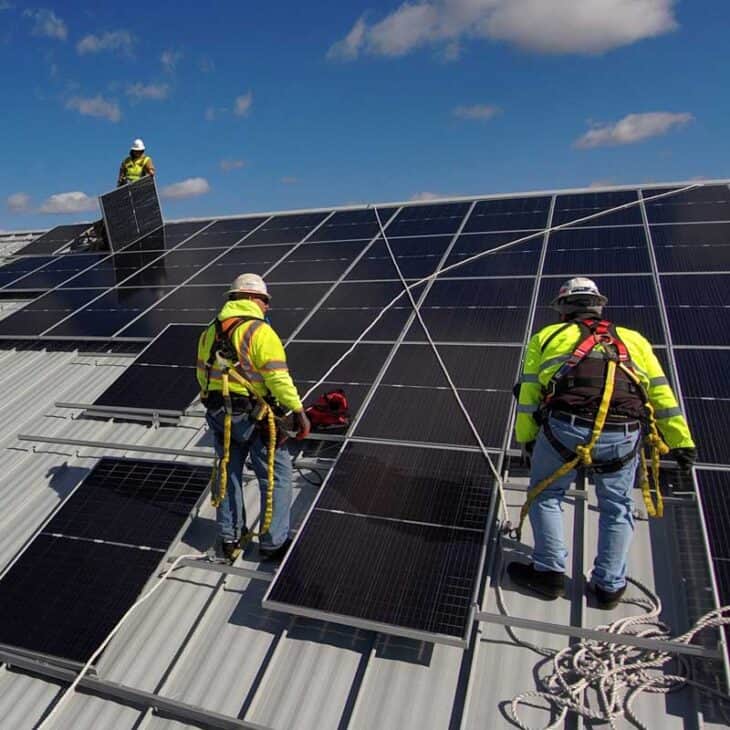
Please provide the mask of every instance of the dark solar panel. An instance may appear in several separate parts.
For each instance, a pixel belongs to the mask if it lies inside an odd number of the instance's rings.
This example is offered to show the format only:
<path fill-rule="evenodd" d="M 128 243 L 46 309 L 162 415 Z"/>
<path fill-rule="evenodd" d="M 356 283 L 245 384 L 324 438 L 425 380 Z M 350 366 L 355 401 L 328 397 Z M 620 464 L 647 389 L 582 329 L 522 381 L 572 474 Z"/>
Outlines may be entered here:
<path fill-rule="evenodd" d="M 404 207 L 387 227 L 386 233 L 388 237 L 450 234 L 457 231 L 472 203 L 463 202 L 440 204 L 412 206 Z"/>
<path fill-rule="evenodd" d="M 564 274 L 568 276 L 577 271 L 589 275 L 609 273 L 651 272 L 651 266 L 643 227 L 632 227 L 564 229 L 550 234 L 543 270 L 544 274 Z"/>
<path fill-rule="evenodd" d="M 136 599 L 207 487 L 209 472 L 207 468 L 172 462 L 139 461 L 103 458 L 41 532 L 0 580 L 0 642 L 84 663 Z"/>
<path fill-rule="evenodd" d="M 57 286 L 67 281 L 74 282 L 74 277 L 84 270 L 95 265 L 106 257 L 104 254 L 69 254 L 56 257 L 40 269 L 30 273 L 16 280 L 5 288 L 12 289 L 46 290 Z"/>
<path fill-rule="evenodd" d="M 317 508 L 334 510 L 348 513 L 483 530 L 488 515 L 493 479 L 485 458 L 480 454 L 426 448 L 350 443 L 339 457 L 335 468 L 323 489 L 317 503 Z"/>
<path fill-rule="evenodd" d="M 21 256 L 26 255 L 37 255 L 52 254 L 70 244 L 82 233 L 89 228 L 90 223 L 83 223 L 81 224 L 75 224 L 58 226 L 43 234 L 21 249 L 16 251 L 15 255 Z"/>
<path fill-rule="evenodd" d="M 698 470 L 697 477 L 702 504 L 703 514 L 707 528 L 711 558 L 726 560 L 730 566 L 730 472 Z"/>
<path fill-rule="evenodd" d="M 692 435 L 697 447 L 699 461 L 703 463 L 730 465 L 730 451 L 727 446 L 730 441 L 730 411 L 726 400 L 711 400 L 692 398 L 686 398 L 685 403 L 685 412 Z"/>
<path fill-rule="evenodd" d="M 314 241 L 335 241 L 359 239 L 371 239 L 378 234 L 380 230 L 374 211 L 370 209 L 363 210 L 341 211 L 334 213 L 314 234 L 309 240 Z M 387 224 L 389 216 L 395 209 L 380 210 L 382 226 Z"/>
<path fill-rule="evenodd" d="M 409 279 L 420 279 L 433 273 L 438 266 L 451 239 L 447 236 L 433 236 L 431 237 L 397 238 L 389 239 L 389 243 L 403 277 Z M 346 280 L 390 279 L 399 280 L 399 275 L 394 265 L 389 251 L 384 242 L 376 241 L 347 276 Z"/>
<path fill-rule="evenodd" d="M 475 448 L 477 441 L 451 390 L 380 385 L 375 393 L 355 431 L 356 436 L 436 444 L 450 444 Z M 460 396 L 485 445 L 497 449 L 501 448 L 512 403 L 512 393 L 500 391 L 459 390 Z"/>
<path fill-rule="evenodd" d="M 551 201 L 551 196 L 536 196 L 523 198 L 509 198 L 481 201 L 476 204 L 464 228 L 464 232 L 498 231 L 532 229 L 544 229 L 547 225 L 547 219 Z"/>
<path fill-rule="evenodd" d="M 552 221 L 553 226 L 572 222 L 603 211 L 608 211 L 619 206 L 637 201 L 638 197 L 635 190 L 623 191 L 597 192 L 561 195 L 557 195 Z M 598 215 L 581 225 L 589 226 L 642 225 L 641 209 L 637 204 L 614 212 Z"/>
<path fill-rule="evenodd" d="M 148 346 L 141 352 L 135 360 L 135 364 L 156 365 L 171 365 L 185 367 L 194 367 L 196 359 L 197 341 L 203 329 L 198 326 L 181 324 L 182 325 L 170 325 Z"/>
<path fill-rule="evenodd" d="M 117 251 L 143 236 L 161 228 L 163 224 L 154 178 L 147 175 L 136 182 L 125 185 L 101 196 L 100 201 L 105 221 L 109 244 L 112 250 Z"/>
<path fill-rule="evenodd" d="M 14 281 L 46 265 L 53 260 L 53 257 L 45 257 L 39 256 L 35 257 L 19 258 L 3 265 L 0 269 L 0 287 L 4 287 Z"/>
<path fill-rule="evenodd" d="M 332 614 L 334 620 L 349 622 L 349 616 L 356 621 L 382 624 L 408 630 L 449 637 L 464 642 L 469 623 L 471 604 L 479 572 L 482 531 L 405 523 L 372 517 L 362 517 L 315 510 L 266 597 L 264 606 L 273 601 L 281 607 L 303 608 L 321 614 Z"/>
<path fill-rule="evenodd" d="M 703 186 L 645 203 L 649 223 L 684 223 L 692 221 L 730 221 L 730 190 L 726 184 L 716 186 Z M 659 189 L 643 191 L 645 198 L 663 192 Z"/>

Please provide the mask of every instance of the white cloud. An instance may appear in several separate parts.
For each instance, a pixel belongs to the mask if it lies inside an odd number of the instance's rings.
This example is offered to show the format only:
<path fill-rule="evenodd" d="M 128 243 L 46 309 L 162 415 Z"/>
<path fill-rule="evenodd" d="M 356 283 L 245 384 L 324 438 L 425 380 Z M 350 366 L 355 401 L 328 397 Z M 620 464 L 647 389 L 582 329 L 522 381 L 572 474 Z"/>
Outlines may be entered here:
<path fill-rule="evenodd" d="M 183 58 L 183 53 L 181 52 L 168 49 L 161 54 L 160 60 L 165 71 L 172 74 L 175 70 L 178 63 Z"/>
<path fill-rule="evenodd" d="M 246 164 L 244 160 L 240 159 L 222 159 L 219 164 L 221 170 L 226 171 L 243 168 Z"/>
<path fill-rule="evenodd" d="M 42 213 L 54 214 L 75 213 L 97 210 L 97 201 L 94 197 L 89 196 L 82 192 L 75 191 L 52 195 L 44 201 L 39 210 Z"/>
<path fill-rule="evenodd" d="M 83 115 L 95 117 L 104 118 L 112 122 L 118 122 L 121 118 L 121 113 L 117 102 L 104 99 L 100 94 L 90 98 L 80 97 L 73 97 L 66 102 L 66 108 L 75 110 Z"/>
<path fill-rule="evenodd" d="M 250 90 L 246 94 L 236 97 L 234 104 L 234 114 L 238 116 L 246 116 L 249 114 L 253 100 L 253 96 Z"/>
<path fill-rule="evenodd" d="M 6 205 L 9 211 L 16 213 L 24 212 L 30 210 L 31 196 L 22 192 L 18 192 L 7 197 L 6 201 Z"/>
<path fill-rule="evenodd" d="M 198 196 L 210 192 L 210 186 L 206 179 L 199 177 L 194 177 L 163 187 L 161 193 L 164 198 L 173 199 L 180 199 Z"/>
<path fill-rule="evenodd" d="M 353 60 L 357 57 L 364 44 L 366 39 L 367 25 L 364 16 L 358 19 L 348 34 L 342 39 L 331 46 L 327 54 L 327 58 L 334 60 Z"/>
<path fill-rule="evenodd" d="M 426 0 L 418 2 L 406 2 L 378 22 L 369 24 L 361 16 L 346 36 L 331 46 L 327 55 L 330 59 L 353 60 L 363 53 L 388 57 L 398 57 L 423 47 L 440 47 L 447 60 L 459 54 L 459 41 L 475 38 L 506 42 L 532 52 L 557 54 L 566 53 L 595 54 L 669 32 L 678 27 L 673 10 L 677 0 L 537 0 Z"/>
<path fill-rule="evenodd" d="M 427 201 L 448 197 L 443 194 L 425 191 L 413 194 L 410 199 L 412 201 Z"/>
<path fill-rule="evenodd" d="M 458 106 L 453 111 L 453 115 L 461 119 L 485 121 L 492 118 L 501 112 L 500 108 L 494 105 L 479 104 L 468 106 Z"/>
<path fill-rule="evenodd" d="M 214 121 L 220 116 L 227 113 L 228 109 L 224 107 L 220 107 L 208 106 L 205 111 L 204 116 L 207 121 Z"/>
<path fill-rule="evenodd" d="M 292 176 L 285 176 L 281 178 L 281 183 L 290 185 L 293 184 L 297 184 L 300 180 L 296 177 Z"/>
<path fill-rule="evenodd" d="M 133 48 L 135 40 L 131 33 L 125 30 L 118 30 L 96 35 L 90 34 L 85 36 L 77 43 L 76 48 L 77 52 L 81 55 L 106 51 L 118 51 L 125 55 L 132 55 Z"/>
<path fill-rule="evenodd" d="M 129 97 L 135 100 L 163 100 L 169 97 L 170 86 L 164 83 L 156 84 L 155 83 L 145 84 L 138 82 L 127 86 L 126 92 Z"/>
<path fill-rule="evenodd" d="M 688 113 L 651 112 L 638 114 L 629 114 L 617 122 L 596 125 L 573 143 L 575 147 L 584 149 L 602 146 L 612 146 L 636 143 L 652 137 L 663 135 L 673 129 L 684 126 L 694 119 L 693 115 Z"/>
<path fill-rule="evenodd" d="M 24 16 L 34 19 L 33 35 L 52 38 L 60 40 L 66 40 L 68 33 L 68 29 L 64 21 L 60 18 L 50 9 L 29 9 L 24 11 Z"/>

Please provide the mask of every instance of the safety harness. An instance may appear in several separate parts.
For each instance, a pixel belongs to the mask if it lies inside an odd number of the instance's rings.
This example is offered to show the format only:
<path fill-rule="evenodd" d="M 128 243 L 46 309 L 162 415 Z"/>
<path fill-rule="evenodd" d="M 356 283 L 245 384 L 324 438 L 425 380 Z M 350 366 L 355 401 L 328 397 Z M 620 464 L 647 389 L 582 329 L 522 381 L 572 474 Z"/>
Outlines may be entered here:
<path fill-rule="evenodd" d="M 268 435 L 267 456 L 267 488 L 264 515 L 259 531 L 243 536 L 241 542 L 248 542 L 253 536 L 266 534 L 270 527 L 273 515 L 274 468 L 277 439 L 276 420 L 272 406 L 262 397 L 257 394 L 250 383 L 235 367 L 241 363 L 232 340 L 233 333 L 239 326 L 249 321 L 263 321 L 255 317 L 239 317 L 221 322 L 217 317 L 214 321 L 215 336 L 205 364 L 206 372 L 206 386 L 201 393 L 201 401 L 205 404 L 208 398 L 211 375 L 214 365 L 221 373 L 221 390 L 224 413 L 223 454 L 214 464 L 211 476 L 211 504 L 217 508 L 227 496 L 228 476 L 227 470 L 230 460 L 231 433 L 234 411 L 234 404 L 230 389 L 231 378 L 241 385 L 246 390 L 251 406 L 248 412 L 249 420 L 259 425 L 266 419 Z"/>
<path fill-rule="evenodd" d="M 633 368 L 627 348 L 617 335 L 614 327 L 608 320 L 586 319 L 568 324 L 578 324 L 584 336 L 563 365 L 556 371 L 547 387 L 547 393 L 542 406 L 542 427 L 547 439 L 565 461 L 554 473 L 539 482 L 528 491 L 517 528 L 511 531 L 511 535 L 520 541 L 523 523 L 535 499 L 554 482 L 577 468 L 581 467 L 601 473 L 617 471 L 634 458 L 635 450 L 624 457 L 606 462 L 593 462 L 592 452 L 606 424 L 616 387 L 622 383 L 616 379 L 617 373 L 624 374 L 643 404 L 643 444 L 636 443 L 640 454 L 640 485 L 647 512 L 651 517 L 663 517 L 663 502 L 659 482 L 659 457 L 669 452 L 669 448 L 662 439 L 657 427 L 654 409 L 639 377 Z M 569 451 L 555 436 L 548 425 L 547 414 L 556 395 L 565 390 L 564 382 L 576 367 L 595 352 L 599 344 L 605 365 L 600 403 L 593 419 L 591 434 L 587 442 L 576 446 L 575 452 Z M 649 480 L 646 453 L 647 449 L 650 454 L 653 487 L 656 498 L 654 502 Z M 581 378 L 574 381 L 581 384 Z"/>

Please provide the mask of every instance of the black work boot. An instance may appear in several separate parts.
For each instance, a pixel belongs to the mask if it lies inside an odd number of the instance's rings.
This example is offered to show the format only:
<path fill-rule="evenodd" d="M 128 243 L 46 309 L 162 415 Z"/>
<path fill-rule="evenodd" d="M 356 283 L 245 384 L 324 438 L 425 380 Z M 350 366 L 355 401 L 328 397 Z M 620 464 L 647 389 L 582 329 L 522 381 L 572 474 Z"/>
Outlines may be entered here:
<path fill-rule="evenodd" d="M 233 563 L 240 554 L 241 548 L 238 541 L 222 541 L 222 552 L 224 557 L 232 563 Z"/>
<path fill-rule="evenodd" d="M 590 584 L 590 588 L 596 599 L 598 608 L 605 610 L 611 610 L 617 606 L 626 590 L 626 585 L 614 591 L 608 591 L 594 584 Z"/>
<path fill-rule="evenodd" d="M 262 558 L 266 560 L 277 560 L 281 559 L 285 556 L 293 541 L 288 537 L 282 544 L 276 547 L 263 546 L 259 546 L 259 552 Z"/>
<path fill-rule="evenodd" d="M 513 562 L 507 566 L 507 572 L 512 581 L 516 584 L 551 600 L 562 597 L 565 591 L 565 573 L 554 571 L 537 571 L 532 563 L 528 564 Z"/>

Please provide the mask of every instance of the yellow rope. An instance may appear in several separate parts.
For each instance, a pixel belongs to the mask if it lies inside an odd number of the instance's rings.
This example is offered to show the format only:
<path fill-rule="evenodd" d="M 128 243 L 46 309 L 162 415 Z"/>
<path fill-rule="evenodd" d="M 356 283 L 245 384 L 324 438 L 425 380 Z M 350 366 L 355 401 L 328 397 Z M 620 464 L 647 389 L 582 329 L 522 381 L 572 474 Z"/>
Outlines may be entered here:
<path fill-rule="evenodd" d="M 222 393 L 224 401 L 230 397 L 229 375 L 239 382 L 257 402 L 262 409 L 260 416 L 257 420 L 267 419 L 268 433 L 267 458 L 267 487 L 264 513 L 259 532 L 252 531 L 242 538 L 243 543 L 247 542 L 254 536 L 260 536 L 266 534 L 270 528 L 273 517 L 273 498 L 275 479 L 275 455 L 277 443 L 275 415 L 270 405 L 256 395 L 250 383 L 236 371 L 224 369 L 222 373 Z M 232 416 L 227 409 L 224 421 L 223 446 L 223 454 L 218 464 L 213 466 L 213 473 L 211 477 L 211 504 L 217 508 L 227 496 L 227 470 L 230 459 L 230 446 L 232 422 Z"/>
<path fill-rule="evenodd" d="M 647 510 L 647 514 L 651 517 L 663 517 L 664 505 L 659 482 L 660 456 L 668 454 L 669 448 L 663 440 L 657 427 L 654 407 L 646 397 L 643 402 L 647 413 L 648 432 L 644 440 L 644 447 L 640 454 L 640 469 L 639 482 L 642 493 L 642 497 Z M 625 374 L 631 379 L 633 383 L 643 391 L 641 383 L 637 375 L 622 363 L 620 366 Z M 650 454 L 652 479 L 650 484 L 645 450 L 648 448 Z M 656 502 L 652 496 L 652 485 L 656 499 Z"/>
<path fill-rule="evenodd" d="M 557 480 L 569 473 L 579 465 L 588 467 L 593 463 L 592 452 L 602 432 L 607 416 L 614 389 L 616 365 L 616 361 L 608 360 L 607 371 L 601 402 L 593 424 L 591 436 L 587 443 L 577 445 L 575 449 L 577 456 L 564 464 L 552 474 L 539 482 L 528 491 L 526 499 L 521 509 L 519 524 L 515 531 L 518 541 L 520 537 L 524 522 L 535 499 L 548 487 Z"/>

